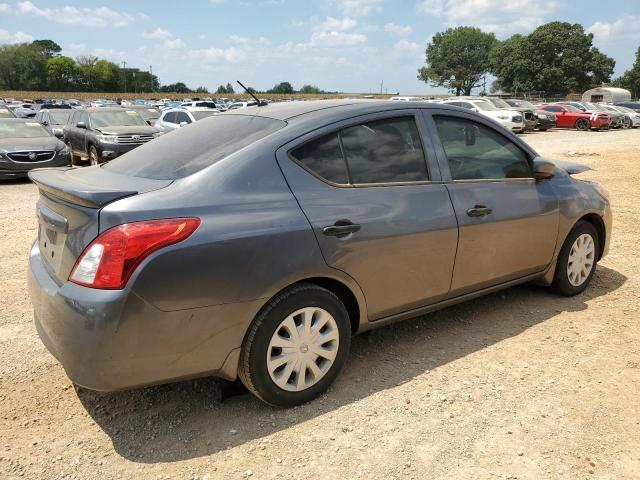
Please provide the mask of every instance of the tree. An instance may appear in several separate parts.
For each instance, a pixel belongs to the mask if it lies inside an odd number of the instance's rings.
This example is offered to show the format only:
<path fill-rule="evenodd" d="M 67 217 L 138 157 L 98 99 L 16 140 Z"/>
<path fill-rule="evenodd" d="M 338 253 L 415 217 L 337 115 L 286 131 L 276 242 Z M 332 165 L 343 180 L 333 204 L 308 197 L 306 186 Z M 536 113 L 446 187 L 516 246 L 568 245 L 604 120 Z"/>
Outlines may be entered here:
<path fill-rule="evenodd" d="M 217 94 L 231 94 L 235 93 L 233 87 L 230 83 L 227 83 L 225 87 L 225 85 L 220 85 L 216 91 Z"/>
<path fill-rule="evenodd" d="M 632 98 L 640 98 L 640 46 L 636 52 L 636 59 L 631 69 L 627 70 L 623 75 L 614 81 L 614 84 L 619 87 L 628 89 L 631 92 Z"/>
<path fill-rule="evenodd" d="M 233 86 L 232 87 L 231 83 L 227 83 L 226 86 L 226 93 L 231 94 L 235 93 Z"/>
<path fill-rule="evenodd" d="M 317 87 L 318 86 L 308 85 L 304 85 L 299 91 L 299 93 L 310 94 L 316 94 L 325 93 Z"/>
<path fill-rule="evenodd" d="M 515 35 L 495 46 L 490 55 L 491 72 L 495 75 L 499 84 L 503 89 L 511 91 L 544 91 L 549 96 L 562 96 L 569 92 L 580 92 L 610 79 L 615 62 L 592 46 L 593 35 L 585 33 L 582 25 L 563 22 L 551 22 L 537 28 L 527 36 Z"/>
<path fill-rule="evenodd" d="M 48 58 L 47 65 L 47 73 L 48 85 L 51 90 L 58 91 L 65 91 L 74 90 L 77 88 L 78 66 L 74 60 L 65 56 L 61 56 L 57 57 Z"/>
<path fill-rule="evenodd" d="M 173 84 L 167 85 L 160 87 L 160 92 L 173 93 L 192 93 L 191 89 L 190 89 L 182 82 L 178 82 Z"/>
<path fill-rule="evenodd" d="M 205 94 L 209 93 L 207 87 L 201 86 L 195 90 L 195 93 L 205 93 Z"/>
<path fill-rule="evenodd" d="M 51 40 L 34 40 L 31 45 L 35 48 L 38 49 L 41 53 L 47 57 L 52 57 L 59 56 L 62 49 L 57 43 Z"/>
<path fill-rule="evenodd" d="M 497 41 L 494 34 L 482 32 L 479 28 L 471 27 L 448 28 L 445 32 L 436 33 L 427 46 L 426 53 L 426 65 L 419 70 L 417 78 L 434 86 L 443 86 L 458 95 L 462 94 L 469 95 L 472 89 L 478 85 L 489 70 L 489 54 Z"/>
<path fill-rule="evenodd" d="M 283 94 L 290 94 L 294 93 L 294 90 L 292 86 L 289 82 L 282 82 L 280 83 L 275 85 L 272 89 L 268 90 L 267 89 L 267 93 Z"/>

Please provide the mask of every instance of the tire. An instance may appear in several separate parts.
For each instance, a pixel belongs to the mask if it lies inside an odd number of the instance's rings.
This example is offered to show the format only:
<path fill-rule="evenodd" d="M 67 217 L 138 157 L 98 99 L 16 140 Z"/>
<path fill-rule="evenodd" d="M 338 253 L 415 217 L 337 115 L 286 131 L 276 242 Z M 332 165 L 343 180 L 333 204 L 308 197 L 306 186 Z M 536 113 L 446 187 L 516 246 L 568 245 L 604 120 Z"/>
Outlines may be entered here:
<path fill-rule="evenodd" d="M 302 283 L 284 291 L 271 300 L 261 311 L 253 322 L 243 343 L 239 364 L 239 377 L 244 384 L 256 397 L 274 406 L 289 407 L 305 403 L 321 395 L 335 379 L 346 362 L 351 340 L 351 326 L 345 306 L 334 293 L 314 284 Z M 284 364 L 283 348 L 291 348 L 290 360 Z M 333 361 L 315 354 L 321 348 L 324 355 L 334 355 Z M 314 331 L 312 327 L 322 321 L 326 324 Z M 309 333 L 304 333 L 305 318 L 309 323 Z M 277 347 L 283 342 L 291 342 L 292 347 Z M 307 362 L 303 371 L 299 367 L 300 360 Z M 285 323 L 295 327 L 295 334 Z M 298 333 L 311 336 L 298 338 Z"/>
<path fill-rule="evenodd" d="M 623 124 L 622 123 L 622 128 L 626 129 L 633 128 L 633 123 L 631 119 L 629 118 L 625 118 Z"/>
<path fill-rule="evenodd" d="M 71 166 L 75 166 L 80 164 L 81 161 L 79 156 L 74 155 L 71 145 L 72 144 L 68 141 L 67 140 L 66 145 L 69 150 L 70 154 L 70 160 Z"/>
<path fill-rule="evenodd" d="M 600 240 L 597 232 L 595 228 L 591 223 L 584 221 L 579 221 L 571 231 L 565 240 L 557 260 L 554 278 L 552 285 L 553 289 L 559 294 L 565 296 L 574 296 L 584 291 L 590 282 L 596 270 L 600 244 Z M 581 265 L 588 265 L 590 259 L 590 270 L 582 277 L 572 277 L 569 272 L 572 264 L 574 266 L 581 256 L 578 251 L 572 260 L 571 254 L 574 247 L 581 248 L 579 244 L 579 239 L 583 239 L 582 248 L 582 252 L 587 250 L 584 240 L 591 239 L 591 256 L 584 256 L 584 264 L 577 263 L 579 271 Z M 577 270 L 574 267 L 573 272 Z"/>
<path fill-rule="evenodd" d="M 576 129 L 581 131 L 585 131 L 589 130 L 590 126 L 590 121 L 585 118 L 578 118 L 575 123 L 575 127 Z"/>
<path fill-rule="evenodd" d="M 101 157 L 96 148 L 92 145 L 89 150 L 89 163 L 92 167 L 94 165 L 98 165 L 103 162 L 102 161 Z"/>

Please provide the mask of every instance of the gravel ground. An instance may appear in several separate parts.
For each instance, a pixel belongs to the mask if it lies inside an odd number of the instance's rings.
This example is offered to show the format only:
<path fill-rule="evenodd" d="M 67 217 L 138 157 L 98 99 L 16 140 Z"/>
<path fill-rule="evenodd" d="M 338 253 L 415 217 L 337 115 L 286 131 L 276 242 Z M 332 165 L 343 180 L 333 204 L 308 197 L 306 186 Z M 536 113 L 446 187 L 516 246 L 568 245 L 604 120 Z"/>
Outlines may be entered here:
<path fill-rule="evenodd" d="M 441 479 L 640 479 L 640 279 L 638 209 L 640 202 L 640 130 L 600 132 L 557 131 L 524 135 L 543 156 L 580 161 L 596 169 L 582 176 L 603 183 L 611 191 L 615 225 L 610 255 L 601 263 L 590 287 L 576 298 L 560 298 L 539 287 L 522 286 L 357 337 L 346 370 L 326 395 L 310 404 L 284 411 L 261 404 L 238 386 L 207 379 L 119 393 L 98 393 L 73 389 L 61 366 L 49 355 L 36 336 L 26 287 L 27 252 L 36 234 L 35 206 L 37 190 L 26 181 L 0 184 L 0 360 L 0 478 L 69 479 L 175 478 L 340 479 Z"/>

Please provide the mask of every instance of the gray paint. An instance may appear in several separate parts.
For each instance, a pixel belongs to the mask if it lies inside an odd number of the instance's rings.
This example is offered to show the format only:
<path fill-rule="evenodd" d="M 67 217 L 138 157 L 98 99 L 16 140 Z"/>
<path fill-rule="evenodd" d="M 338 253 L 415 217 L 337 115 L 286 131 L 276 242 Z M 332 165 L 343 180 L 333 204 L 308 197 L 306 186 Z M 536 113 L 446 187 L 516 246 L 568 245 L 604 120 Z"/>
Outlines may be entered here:
<path fill-rule="evenodd" d="M 550 181 L 514 180 L 495 182 L 453 182 L 431 120 L 432 111 L 470 118 L 500 132 L 521 147 L 532 160 L 538 155 L 520 139 L 478 116 L 452 107 L 406 102 L 302 102 L 244 109 L 243 114 L 257 114 L 285 120 L 288 126 L 191 176 L 162 184 L 137 178 L 118 179 L 99 167 L 61 173 L 44 172 L 33 176 L 43 191 L 40 201 L 43 224 L 67 220 L 61 264 L 55 273 L 37 244 L 31 249 L 29 286 L 39 332 L 45 344 L 60 360 L 74 382 L 92 388 L 109 390 L 208 374 L 235 378 L 239 349 L 252 319 L 274 294 L 294 283 L 311 278 L 327 278 L 344 284 L 356 299 L 361 315 L 355 320 L 359 332 L 534 278 L 546 283 L 552 278 L 555 258 L 569 230 L 582 215 L 594 213 L 610 234 L 611 220 L 608 204 L 588 183 L 577 181 L 560 168 Z M 300 143 L 352 123 L 408 113 L 415 116 L 423 138 L 431 182 L 336 188 L 315 177 L 289 158 L 287 152 Z M 202 226 L 185 241 L 154 253 L 138 267 L 123 291 L 109 291 L 86 288 L 64 281 L 80 252 L 98 233 L 125 222 L 180 216 L 198 216 Z M 322 235 L 322 228 L 346 217 L 362 226 L 361 230 L 342 239 Z M 463 212 L 477 201 L 490 202 L 496 213 L 481 220 L 468 218 Z M 69 200 L 101 194 L 100 188 L 114 195 L 106 203 L 95 201 L 93 207 L 72 205 Z M 172 133 L 176 149 L 180 149 L 180 130 Z M 187 128 L 206 128 L 206 119 Z M 64 201 L 61 190 L 71 195 Z"/>

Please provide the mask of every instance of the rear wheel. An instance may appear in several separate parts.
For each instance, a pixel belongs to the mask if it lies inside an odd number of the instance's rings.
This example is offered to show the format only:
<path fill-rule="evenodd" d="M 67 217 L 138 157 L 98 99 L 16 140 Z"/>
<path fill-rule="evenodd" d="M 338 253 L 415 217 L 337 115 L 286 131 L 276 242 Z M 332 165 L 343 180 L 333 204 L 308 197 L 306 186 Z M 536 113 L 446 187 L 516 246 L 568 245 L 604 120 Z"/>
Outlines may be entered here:
<path fill-rule="evenodd" d="M 632 118 L 625 118 L 623 122 L 622 127 L 626 129 L 631 128 L 633 127 L 633 123 L 631 119 Z"/>
<path fill-rule="evenodd" d="M 581 118 L 577 120 L 576 119 L 575 126 L 576 129 L 581 131 L 585 131 L 589 130 L 590 126 L 590 121 L 585 118 Z"/>
<path fill-rule="evenodd" d="M 566 296 L 572 296 L 582 292 L 589 284 L 596 269 L 599 249 L 599 239 L 596 229 L 591 223 L 580 221 L 568 235 L 559 254 L 552 286 L 559 294 Z"/>
<path fill-rule="evenodd" d="M 239 369 L 239 377 L 248 389 L 259 398 L 272 405 L 290 407 L 310 401 L 324 392 L 338 375 L 347 359 L 351 336 L 350 322 L 344 305 L 332 292 L 313 284 L 300 284 L 285 291 L 270 301 L 254 321 L 242 347 Z"/>
<path fill-rule="evenodd" d="M 91 146 L 89 152 L 89 161 L 90 165 L 97 165 L 101 163 L 102 161 L 101 157 L 98 152 L 95 146 Z"/>

